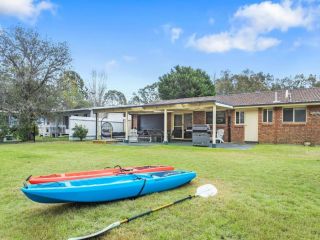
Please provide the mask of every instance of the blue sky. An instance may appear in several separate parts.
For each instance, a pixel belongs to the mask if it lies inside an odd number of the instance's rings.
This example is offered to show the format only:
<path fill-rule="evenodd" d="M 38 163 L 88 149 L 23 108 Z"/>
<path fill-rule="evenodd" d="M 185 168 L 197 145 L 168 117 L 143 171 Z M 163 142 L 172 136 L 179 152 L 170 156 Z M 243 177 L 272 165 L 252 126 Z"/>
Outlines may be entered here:
<path fill-rule="evenodd" d="M 54 41 L 67 41 L 70 47 L 73 59 L 73 67 L 84 79 L 88 79 L 92 70 L 106 71 L 108 78 L 107 84 L 110 89 L 117 89 L 129 96 L 139 88 L 157 81 L 159 76 L 167 72 L 176 64 L 185 65 L 206 70 L 211 76 L 219 75 L 221 70 L 229 69 L 233 72 L 239 72 L 247 68 L 257 71 L 269 72 L 279 77 L 301 73 L 310 74 L 320 74 L 320 33 L 319 29 L 320 9 L 320 2 L 316 0 L 276 1 L 192 0 L 183 1 L 155 0 L 126 1 L 118 0 L 101 1 L 95 0 L 37 0 L 0 0 L 0 26 L 4 28 L 19 24 L 23 26 L 35 28 L 43 35 L 48 37 Z"/>

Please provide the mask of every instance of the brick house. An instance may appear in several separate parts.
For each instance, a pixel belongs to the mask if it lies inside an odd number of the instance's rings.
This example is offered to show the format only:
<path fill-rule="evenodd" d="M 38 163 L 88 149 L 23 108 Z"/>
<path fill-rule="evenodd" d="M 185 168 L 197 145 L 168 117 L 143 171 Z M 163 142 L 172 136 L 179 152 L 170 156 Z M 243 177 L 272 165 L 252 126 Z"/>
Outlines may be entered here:
<path fill-rule="evenodd" d="M 248 142 L 271 143 L 287 143 L 300 144 L 307 141 L 316 144 L 320 144 L 320 88 L 310 88 L 308 89 L 285 90 L 215 96 L 164 100 L 142 105 L 132 105 L 97 108 L 93 110 L 98 118 L 100 113 L 111 112 L 123 112 L 128 120 L 128 115 L 132 116 L 131 126 L 127 126 L 126 129 L 130 127 L 140 130 L 147 129 L 161 129 L 164 133 L 164 143 L 169 139 L 186 140 L 191 140 L 190 130 L 193 124 L 209 124 L 213 133 L 218 129 L 224 129 L 224 138 L 225 142 L 236 142 L 241 143 Z M 212 137 L 212 142 L 215 143 L 215 133 Z M 126 139 L 128 139 L 128 131 L 126 131 Z"/>

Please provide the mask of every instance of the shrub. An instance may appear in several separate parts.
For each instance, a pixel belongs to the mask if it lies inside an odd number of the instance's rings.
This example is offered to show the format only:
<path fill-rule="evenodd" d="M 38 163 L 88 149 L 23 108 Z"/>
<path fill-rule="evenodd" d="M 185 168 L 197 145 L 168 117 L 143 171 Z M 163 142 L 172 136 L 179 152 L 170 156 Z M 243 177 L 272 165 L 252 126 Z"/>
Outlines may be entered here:
<path fill-rule="evenodd" d="M 76 123 L 76 125 L 72 130 L 74 131 L 73 136 L 73 137 L 77 137 L 80 138 L 80 142 L 81 141 L 85 138 L 86 138 L 88 131 L 88 129 L 81 125 L 77 125 Z"/>
<path fill-rule="evenodd" d="M 7 135 L 9 134 L 9 130 L 8 126 L 4 125 L 1 125 L 0 128 L 0 141 L 1 143 L 6 136 Z"/>

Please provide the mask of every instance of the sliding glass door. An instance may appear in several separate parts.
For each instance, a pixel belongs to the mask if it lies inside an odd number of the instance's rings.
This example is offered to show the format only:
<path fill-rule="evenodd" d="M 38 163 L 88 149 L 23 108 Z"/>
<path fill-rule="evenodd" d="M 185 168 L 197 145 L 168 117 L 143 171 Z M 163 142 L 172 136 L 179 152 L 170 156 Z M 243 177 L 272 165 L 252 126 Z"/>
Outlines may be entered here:
<path fill-rule="evenodd" d="M 192 113 L 186 113 L 182 114 L 174 114 L 173 123 L 173 138 L 180 139 L 188 139 L 192 138 Z"/>
<path fill-rule="evenodd" d="M 183 131 L 182 133 L 183 127 L 183 115 L 181 114 L 174 114 L 174 124 L 173 137 L 178 139 L 182 139 L 183 137 Z"/>

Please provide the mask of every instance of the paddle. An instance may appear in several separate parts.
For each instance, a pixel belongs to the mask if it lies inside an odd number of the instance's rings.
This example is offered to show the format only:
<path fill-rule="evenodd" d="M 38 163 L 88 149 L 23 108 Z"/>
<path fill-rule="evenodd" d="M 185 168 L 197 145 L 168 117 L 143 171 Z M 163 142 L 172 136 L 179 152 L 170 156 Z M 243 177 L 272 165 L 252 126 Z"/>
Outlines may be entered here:
<path fill-rule="evenodd" d="M 135 216 L 119 221 L 115 222 L 111 224 L 105 228 L 99 231 L 85 236 L 79 237 L 70 238 L 67 240 L 80 240 L 93 238 L 103 234 L 119 226 L 124 223 L 127 223 L 138 218 L 145 216 L 157 211 L 171 206 L 182 202 L 186 200 L 191 199 L 197 197 L 202 197 L 206 198 L 217 194 L 217 190 L 213 185 L 209 184 L 205 184 L 197 188 L 197 190 L 195 194 L 194 195 L 190 195 L 186 197 L 162 206 L 150 210 Z"/>

